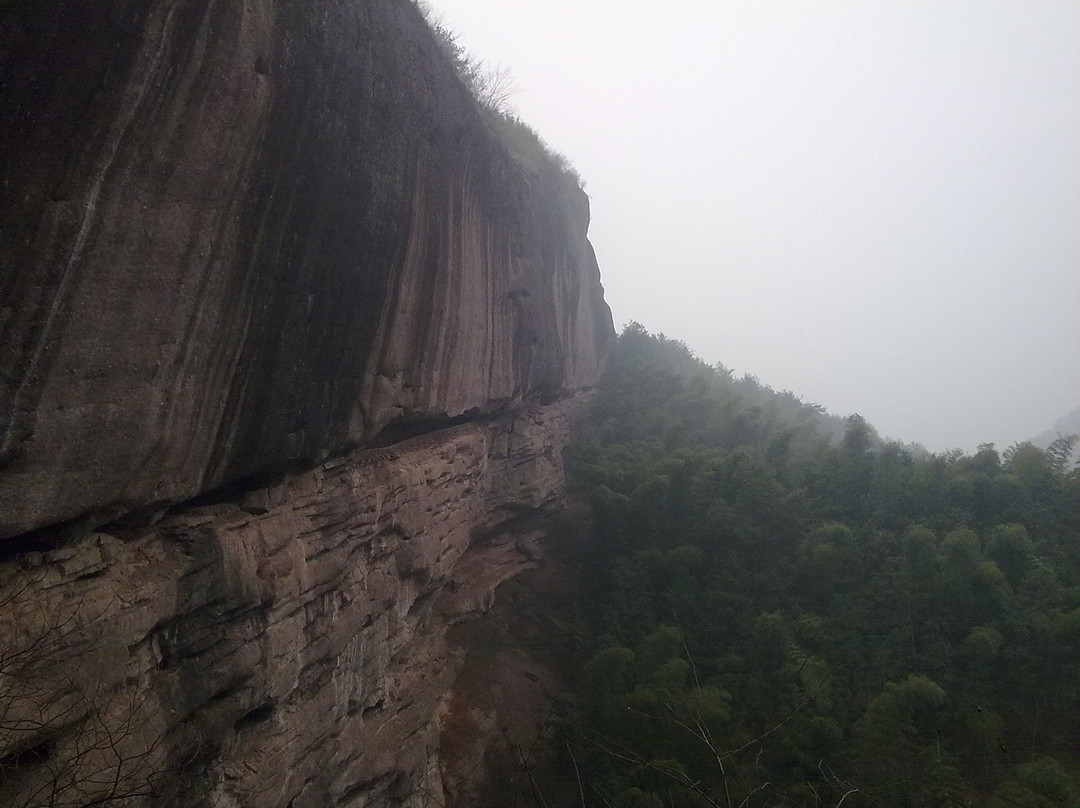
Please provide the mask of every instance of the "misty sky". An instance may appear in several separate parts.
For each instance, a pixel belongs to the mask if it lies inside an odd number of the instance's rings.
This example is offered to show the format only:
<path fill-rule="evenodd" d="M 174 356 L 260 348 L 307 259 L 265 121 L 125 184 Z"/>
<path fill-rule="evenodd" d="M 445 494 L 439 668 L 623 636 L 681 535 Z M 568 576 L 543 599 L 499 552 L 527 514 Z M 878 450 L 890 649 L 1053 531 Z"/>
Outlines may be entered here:
<path fill-rule="evenodd" d="M 858 411 L 885 436 L 941 450 L 993 441 L 1001 448 L 1041 432 L 1080 404 L 1080 3 L 1075 0 L 921 0 L 825 2 L 754 0 L 639 2 L 604 0 L 431 0 L 431 5 L 471 54 L 510 68 L 520 90 L 512 102 L 521 117 L 576 166 L 586 182 L 594 216 L 590 231 L 617 328 L 631 320 L 686 342 L 700 355 L 844 415 Z"/>

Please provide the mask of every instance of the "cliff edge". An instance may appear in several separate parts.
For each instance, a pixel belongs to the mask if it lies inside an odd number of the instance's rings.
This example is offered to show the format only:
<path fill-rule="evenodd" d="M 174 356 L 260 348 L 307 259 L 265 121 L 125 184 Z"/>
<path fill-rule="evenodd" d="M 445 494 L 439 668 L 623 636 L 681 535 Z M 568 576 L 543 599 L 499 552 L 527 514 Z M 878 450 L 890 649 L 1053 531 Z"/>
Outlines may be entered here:
<path fill-rule="evenodd" d="M 451 688 L 465 653 L 447 639 L 450 627 L 488 609 L 499 582 L 537 563 L 564 489 L 561 453 L 580 395 L 597 381 L 614 334 L 587 234 L 589 202 L 575 179 L 551 161 L 517 153 L 464 87 L 416 8 L 406 0 L 108 0 L 47 0 L 0 6 L 0 439 L 0 803 L 27 806 L 93 805 L 255 808 L 444 804 L 467 789 L 468 772 L 450 771 L 441 724 L 456 717 Z"/>

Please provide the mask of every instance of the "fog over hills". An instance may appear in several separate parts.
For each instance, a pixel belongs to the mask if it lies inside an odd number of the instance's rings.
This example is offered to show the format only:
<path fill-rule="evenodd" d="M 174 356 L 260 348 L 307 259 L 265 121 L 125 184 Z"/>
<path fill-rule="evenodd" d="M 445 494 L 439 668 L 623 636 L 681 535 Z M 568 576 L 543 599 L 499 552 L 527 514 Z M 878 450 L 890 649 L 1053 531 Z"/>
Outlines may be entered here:
<path fill-rule="evenodd" d="M 1060 437 L 1069 435 L 1080 434 L 1080 406 L 1078 408 L 1057 420 L 1050 429 L 1043 432 L 1030 439 L 1031 443 L 1042 448 L 1046 448 L 1052 442 Z M 1080 444 L 1073 449 L 1072 459 L 1074 463 L 1080 461 Z"/>
<path fill-rule="evenodd" d="M 1080 5 L 1073 0 L 963 3 L 713 2 L 667 4 L 662 10 L 610 0 L 493 3 L 488 0 L 430 0 L 467 50 L 512 72 L 520 91 L 511 99 L 521 116 L 578 168 L 591 198 L 591 233 L 617 327 L 631 321 L 686 342 L 702 357 L 814 401 L 841 415 L 860 413 L 885 436 L 940 451 L 992 442 L 1003 448 L 1038 433 L 1080 402 L 1080 345 L 1074 320 L 1080 285 Z"/>

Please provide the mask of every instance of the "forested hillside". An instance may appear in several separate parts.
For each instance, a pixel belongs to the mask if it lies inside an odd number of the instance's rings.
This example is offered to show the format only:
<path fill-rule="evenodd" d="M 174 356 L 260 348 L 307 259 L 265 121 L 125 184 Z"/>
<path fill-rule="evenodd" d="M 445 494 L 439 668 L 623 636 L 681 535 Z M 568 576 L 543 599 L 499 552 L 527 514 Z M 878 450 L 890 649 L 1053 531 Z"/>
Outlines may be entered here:
<path fill-rule="evenodd" d="M 584 804 L 613 806 L 980 806 L 1032 808 L 1080 805 L 1080 472 L 1067 466 L 1073 438 L 1063 438 L 1044 450 L 1025 443 L 1000 451 L 986 444 L 976 454 L 914 455 L 902 446 L 882 441 L 858 415 L 849 417 L 838 440 L 820 409 L 698 361 L 685 346 L 631 325 L 620 337 L 615 357 L 571 457 L 575 484 L 593 505 L 596 519 L 579 616 L 581 651 L 567 737 Z"/>

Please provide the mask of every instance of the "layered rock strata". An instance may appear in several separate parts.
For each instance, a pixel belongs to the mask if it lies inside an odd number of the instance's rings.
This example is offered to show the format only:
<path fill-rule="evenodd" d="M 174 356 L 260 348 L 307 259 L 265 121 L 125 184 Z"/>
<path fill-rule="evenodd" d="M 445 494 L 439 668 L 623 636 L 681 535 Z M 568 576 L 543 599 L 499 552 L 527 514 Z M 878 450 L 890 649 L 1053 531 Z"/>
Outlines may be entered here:
<path fill-rule="evenodd" d="M 595 383 L 614 332 L 587 237 L 588 201 L 575 179 L 541 154 L 537 142 L 479 109 L 410 0 L 44 0 L 0 5 L 0 444 L 0 804 L 275 808 L 447 804 L 439 717 L 456 715 L 450 690 L 462 653 L 445 640 L 448 627 L 489 606 L 498 582 L 535 563 L 545 516 L 562 491 L 561 451 L 575 395 Z M 454 773 L 452 791 L 472 787 Z"/>
<path fill-rule="evenodd" d="M 564 484 L 559 455 L 574 402 L 562 402 L 453 427 L 380 449 L 359 451 L 251 491 L 235 502 L 195 506 L 165 516 L 153 526 L 100 532 L 71 547 L 26 555 L 2 568 L 0 623 L 0 728 L 0 804 L 74 805 L 111 795 L 135 805 L 278 807 L 447 804 L 440 773 L 438 715 L 459 661 L 446 642 L 447 626 L 488 605 L 499 581 L 534 563 L 542 528 L 534 519 L 558 500 Z"/>

